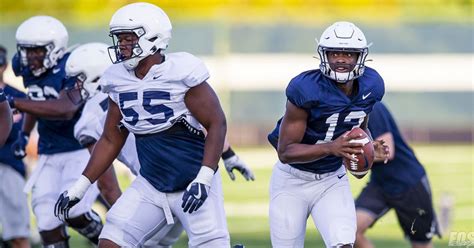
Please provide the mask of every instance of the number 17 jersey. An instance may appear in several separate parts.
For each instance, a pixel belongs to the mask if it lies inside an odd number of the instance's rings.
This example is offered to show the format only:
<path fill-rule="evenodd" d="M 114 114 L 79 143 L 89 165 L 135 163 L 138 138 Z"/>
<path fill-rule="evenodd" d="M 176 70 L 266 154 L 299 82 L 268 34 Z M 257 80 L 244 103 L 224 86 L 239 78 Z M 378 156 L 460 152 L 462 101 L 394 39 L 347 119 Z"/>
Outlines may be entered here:
<path fill-rule="evenodd" d="M 347 131 L 355 127 L 360 127 L 364 119 L 372 110 L 374 104 L 382 99 L 384 92 L 384 82 L 380 75 L 372 68 L 366 67 L 364 74 L 354 81 L 354 88 L 359 90 L 350 96 L 345 95 L 337 86 L 335 82 L 329 79 L 322 74 L 320 70 L 313 70 L 304 72 L 292 79 L 286 90 L 286 94 L 288 101 L 307 112 L 308 116 L 306 129 L 301 144 L 317 144 L 331 142 Z M 314 161 L 302 163 L 292 163 L 291 166 L 301 170 L 320 174 L 335 171 L 342 165 L 342 158 L 330 155 Z M 277 123 L 276 128 L 268 135 L 268 139 L 274 148 L 277 149 L 279 131 L 282 118 Z"/>

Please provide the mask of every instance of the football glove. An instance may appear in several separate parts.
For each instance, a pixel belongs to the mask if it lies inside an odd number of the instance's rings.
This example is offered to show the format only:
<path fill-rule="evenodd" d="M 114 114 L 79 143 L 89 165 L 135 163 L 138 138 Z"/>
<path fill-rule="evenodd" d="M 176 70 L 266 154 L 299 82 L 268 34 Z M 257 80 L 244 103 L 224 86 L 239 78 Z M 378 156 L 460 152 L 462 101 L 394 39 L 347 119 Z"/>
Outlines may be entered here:
<path fill-rule="evenodd" d="M 207 198 L 209 193 L 210 188 L 212 179 L 214 174 L 214 170 L 209 167 L 205 166 L 201 166 L 201 168 L 198 174 L 194 180 L 189 184 L 185 191 L 183 195 L 182 201 L 182 207 L 184 212 L 189 212 L 190 214 L 199 209 Z"/>
<path fill-rule="evenodd" d="M 226 159 L 224 159 L 224 164 L 227 172 L 232 180 L 234 181 L 236 177 L 235 176 L 233 172 L 234 169 L 240 172 L 244 178 L 248 181 L 251 180 L 255 180 L 254 174 L 253 173 L 246 165 L 243 160 L 240 159 L 237 155 L 233 155 L 233 156 Z"/>
<path fill-rule="evenodd" d="M 24 158 L 26 155 L 26 147 L 28 143 L 29 138 L 29 134 L 23 131 L 19 131 L 18 136 L 16 140 L 12 145 L 11 149 L 13 153 L 15 158 L 20 159 Z"/>
<path fill-rule="evenodd" d="M 55 205 L 54 212 L 55 216 L 59 218 L 62 222 L 69 218 L 69 213 L 70 209 L 74 206 L 81 200 L 88 189 L 90 187 L 91 183 L 89 179 L 83 175 L 81 176 L 70 189 L 63 192 L 59 197 Z"/>

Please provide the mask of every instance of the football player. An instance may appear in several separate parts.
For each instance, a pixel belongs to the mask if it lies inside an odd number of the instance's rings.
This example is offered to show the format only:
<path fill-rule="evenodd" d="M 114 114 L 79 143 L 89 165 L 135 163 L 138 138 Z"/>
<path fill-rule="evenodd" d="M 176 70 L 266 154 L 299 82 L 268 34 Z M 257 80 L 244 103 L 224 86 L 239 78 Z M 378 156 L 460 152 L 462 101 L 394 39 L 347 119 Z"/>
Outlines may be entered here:
<path fill-rule="evenodd" d="M 362 31 L 351 22 L 336 22 L 325 30 L 322 34 L 317 48 L 321 61 L 319 69 L 304 72 L 292 79 L 286 90 L 287 101 L 285 114 L 278 122 L 273 132 L 269 134 L 269 141 L 277 151 L 279 159 L 273 170 L 270 186 L 270 204 L 269 215 L 272 247 L 304 247 L 307 217 L 311 216 L 327 247 L 352 247 L 355 241 L 356 225 L 355 208 L 344 166 L 342 164 L 342 158 L 357 160 L 350 155 L 362 153 L 362 145 L 349 142 L 359 136 L 347 133 L 354 127 L 367 128 L 367 116 L 371 111 L 375 102 L 380 101 L 384 93 L 384 83 L 380 75 L 373 69 L 365 66 L 369 46 Z M 377 146 L 377 157 L 386 156 L 386 148 L 379 142 Z"/>
<path fill-rule="evenodd" d="M 25 166 L 22 160 L 16 158 L 11 150 L 13 142 L 15 141 L 22 124 L 23 118 L 23 114 L 16 112 L 13 115 L 13 126 L 11 132 L 0 127 L 1 132 L 9 134 L 5 146 L 0 147 L 0 214 L 0 224 L 3 228 L 3 234 L 2 239 L 11 243 L 13 248 L 23 248 L 30 247 L 28 239 L 30 235 L 29 225 L 30 221 L 29 210 L 27 202 L 27 195 L 22 191 L 25 184 Z M 24 93 L 12 87 L 5 83 L 3 76 L 8 64 L 7 61 L 7 50 L 2 46 L 0 46 L 0 90 L 4 92 L 9 97 L 13 96 L 23 98 L 27 97 Z"/>
<path fill-rule="evenodd" d="M 103 125 L 105 121 L 108 105 L 108 95 L 99 91 L 100 87 L 98 81 L 104 72 L 111 64 L 107 51 L 107 45 L 100 43 L 89 43 L 77 47 L 71 54 L 66 63 L 66 72 L 68 79 L 75 82 L 76 87 L 68 91 L 68 98 L 55 100 L 57 104 L 76 104 L 87 101 L 84 106 L 81 116 L 77 122 L 74 129 L 74 135 L 79 142 L 91 152 L 95 144 L 103 132 Z M 243 175 L 246 180 L 254 180 L 253 173 L 232 149 L 226 140 L 222 157 L 228 173 L 232 180 L 236 180 L 232 170 L 237 170 Z M 99 178 L 98 182 L 99 190 L 104 197 L 108 205 L 112 206 L 121 194 L 121 192 L 112 166 L 108 169 L 111 173 L 105 173 Z M 117 158 L 120 161 L 130 169 L 133 175 L 137 176 L 140 166 L 138 160 L 135 144 L 135 139 L 133 135 L 129 135 L 124 145 Z M 156 247 L 167 247 L 174 243 L 179 237 L 183 229 L 178 220 L 175 220 L 175 225 L 169 227 L 170 231 L 164 236 L 157 235 L 145 243 L 145 245 Z"/>
<path fill-rule="evenodd" d="M 12 113 L 8 103 L 6 100 L 6 97 L 4 92 L 3 89 L 0 89 L 0 128 L 5 131 L 0 133 L 0 147 L 4 145 L 12 128 Z"/>
<path fill-rule="evenodd" d="M 147 239 L 163 230 L 166 226 L 174 223 L 174 215 L 180 222 L 189 236 L 189 247 L 229 247 L 229 236 L 226 225 L 220 176 L 217 172 L 217 164 L 223 148 L 226 130 L 226 121 L 217 97 L 206 81 L 209 77 L 208 71 L 202 61 L 188 53 L 177 53 L 163 54 L 171 37 L 171 23 L 166 14 L 157 6 L 146 3 L 134 3 L 122 7 L 114 14 L 110 23 L 110 32 L 115 45 L 108 50 L 115 65 L 108 68 L 100 80 L 102 89 L 109 95 L 107 116 L 103 133 L 95 146 L 88 165 L 81 178 L 66 192 L 58 199 L 59 214 L 67 216 L 70 208 L 82 199 L 85 191 L 108 167 L 121 150 L 131 131 L 135 136 L 136 149 L 141 167 L 137 178 L 112 207 L 106 218 L 106 224 L 101 234 L 99 247 L 140 247 Z M 204 140 L 204 127 L 208 133 Z"/>
<path fill-rule="evenodd" d="M 74 135 L 78 141 L 92 153 L 93 148 L 103 132 L 103 125 L 105 121 L 108 105 L 108 95 L 99 91 L 100 87 L 98 81 L 106 69 L 112 64 L 108 55 L 108 45 L 101 43 L 89 43 L 77 47 L 71 54 L 66 64 L 66 74 L 69 79 L 75 82 L 76 87 L 67 92 L 71 103 L 78 103 L 86 101 L 80 118 L 77 122 L 74 129 Z M 112 165 L 107 170 L 111 172 L 102 174 L 98 181 L 99 190 L 109 206 L 112 206 L 121 195 L 121 191 Z M 164 230 L 159 234 L 152 237 L 144 243 L 146 247 L 169 247 L 178 240 L 183 230 L 182 225 L 175 219 L 175 224 L 167 226 L 168 231 Z M 135 144 L 135 139 L 133 135 L 129 135 L 124 145 L 117 158 L 120 161 L 129 168 L 136 177 L 140 167 L 138 160 Z M 72 104 L 59 101 L 58 99 L 58 104 Z"/>
<path fill-rule="evenodd" d="M 375 222 L 391 209 L 395 210 L 400 226 L 414 248 L 423 248 L 432 247 L 431 239 L 436 234 L 440 235 L 434 209 L 432 203 L 432 198 L 427 176 L 423 167 L 416 157 L 414 153 L 402 136 L 393 117 L 384 104 L 376 102 L 370 115 L 368 126 L 373 136 L 377 139 L 383 139 L 389 147 L 390 153 L 389 161 L 386 166 L 380 161 L 375 160 L 369 182 L 360 194 L 356 201 L 357 226 L 356 247 L 366 248 L 374 247 L 364 234 L 367 229 L 375 224 Z"/>
<path fill-rule="evenodd" d="M 68 87 L 74 87 L 65 80 L 65 65 L 69 54 L 66 50 L 68 39 L 68 32 L 61 22 L 51 16 L 34 16 L 23 22 L 17 29 L 16 36 L 18 51 L 13 58 L 12 65 L 14 71 L 17 76 L 22 76 L 24 85 L 28 92 L 29 99 L 15 99 L 10 102 L 12 106 L 25 114 L 23 126 L 13 147 L 15 156 L 21 158 L 26 155 L 25 148 L 31 131 L 37 122 L 39 136 L 38 149 L 39 157 L 37 165 L 25 186 L 25 191 L 32 189 L 32 206 L 43 245 L 47 247 L 68 247 L 68 237 L 64 223 L 54 216 L 54 205 L 58 196 L 79 178 L 87 163 L 90 154 L 73 137 L 73 128 L 80 115 L 82 105 L 70 105 L 56 104 L 51 99 L 65 98 Z M 91 210 L 91 206 L 98 194 L 96 184 L 85 195 L 84 200 L 73 209 L 65 222 L 70 226 L 93 242 L 98 244 L 98 236 L 102 227 L 101 221 L 98 215 Z M 59 120 L 65 118 L 69 120 Z"/>
<path fill-rule="evenodd" d="M 9 135 L 12 128 L 12 114 L 11 110 L 8 105 L 10 105 L 6 101 L 6 96 L 2 88 L 0 88 L 0 129 L 6 131 L 1 132 L 0 135 L 0 147 L 4 145 Z M 2 81 L 3 83 L 3 73 L 6 67 L 7 62 L 6 61 L 6 49 L 2 47 L 2 51 L 0 51 L 0 67 L 2 67 L 2 74 L 1 72 Z"/>

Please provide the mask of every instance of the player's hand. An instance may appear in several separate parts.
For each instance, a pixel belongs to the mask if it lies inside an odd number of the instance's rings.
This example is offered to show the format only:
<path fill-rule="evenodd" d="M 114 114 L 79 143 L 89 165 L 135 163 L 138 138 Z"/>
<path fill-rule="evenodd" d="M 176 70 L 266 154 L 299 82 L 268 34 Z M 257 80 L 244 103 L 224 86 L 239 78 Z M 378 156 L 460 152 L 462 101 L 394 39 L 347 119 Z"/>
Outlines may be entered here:
<path fill-rule="evenodd" d="M 214 174 L 214 170 L 206 166 L 202 166 L 196 178 L 189 184 L 184 193 L 182 199 L 182 207 L 184 212 L 189 212 L 190 214 L 197 210 L 201 207 L 208 196 L 212 179 Z"/>
<path fill-rule="evenodd" d="M 355 142 L 349 142 L 353 139 L 358 139 L 362 137 L 362 136 L 363 135 L 354 133 L 349 135 L 349 131 L 348 131 L 333 141 L 329 143 L 330 145 L 330 151 L 332 155 L 349 159 L 350 160 L 357 162 L 357 157 L 352 155 L 355 154 L 359 154 L 363 153 L 363 144 Z"/>
<path fill-rule="evenodd" d="M 69 212 L 71 208 L 77 204 L 80 200 L 81 199 L 76 196 L 71 195 L 67 190 L 61 194 L 56 203 L 54 213 L 56 217 L 57 217 L 62 221 L 64 221 L 69 218 Z"/>
<path fill-rule="evenodd" d="M 59 218 L 59 219 L 63 221 L 69 218 L 69 213 L 70 209 L 78 203 L 82 199 L 85 194 L 91 183 L 89 179 L 83 175 L 81 176 L 70 189 L 63 192 L 59 197 L 55 205 L 54 212 L 55 216 Z"/>
<path fill-rule="evenodd" d="M 19 131 L 18 136 L 16 140 L 12 145 L 11 149 L 13 153 L 15 158 L 20 159 L 24 158 L 26 155 L 26 147 L 28 143 L 29 138 L 29 134 L 25 132 L 21 131 Z"/>
<path fill-rule="evenodd" d="M 382 140 L 377 140 L 373 141 L 374 149 L 374 160 L 377 161 L 383 161 L 385 165 L 388 162 L 390 155 L 389 147 L 388 146 L 385 142 L 385 141 L 381 139 Z"/>
<path fill-rule="evenodd" d="M 227 172 L 232 180 L 234 181 L 236 177 L 235 176 L 233 172 L 234 169 L 240 172 L 244 178 L 248 181 L 251 180 L 255 180 L 254 174 L 253 173 L 247 166 L 244 162 L 245 161 L 241 160 L 239 156 L 235 155 L 233 156 L 228 158 L 224 160 L 224 164 Z"/>

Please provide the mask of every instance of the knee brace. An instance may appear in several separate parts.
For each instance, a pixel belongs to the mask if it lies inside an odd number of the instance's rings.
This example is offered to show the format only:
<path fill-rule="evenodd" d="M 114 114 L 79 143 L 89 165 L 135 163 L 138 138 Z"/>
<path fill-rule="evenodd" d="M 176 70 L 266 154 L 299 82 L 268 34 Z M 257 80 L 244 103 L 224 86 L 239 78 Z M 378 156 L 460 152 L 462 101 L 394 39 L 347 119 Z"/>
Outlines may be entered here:
<path fill-rule="evenodd" d="M 69 244 L 68 241 L 69 237 L 67 233 L 66 228 L 64 225 L 62 225 L 52 230 L 46 231 L 41 231 L 40 234 L 42 241 L 43 247 L 46 248 L 69 248 Z"/>
<path fill-rule="evenodd" d="M 99 235 L 103 227 L 102 221 L 98 215 L 95 211 L 91 210 L 91 211 L 80 216 L 73 218 L 66 219 L 66 223 L 75 230 L 82 235 L 88 239 L 93 243 L 97 245 L 99 240 Z"/>

